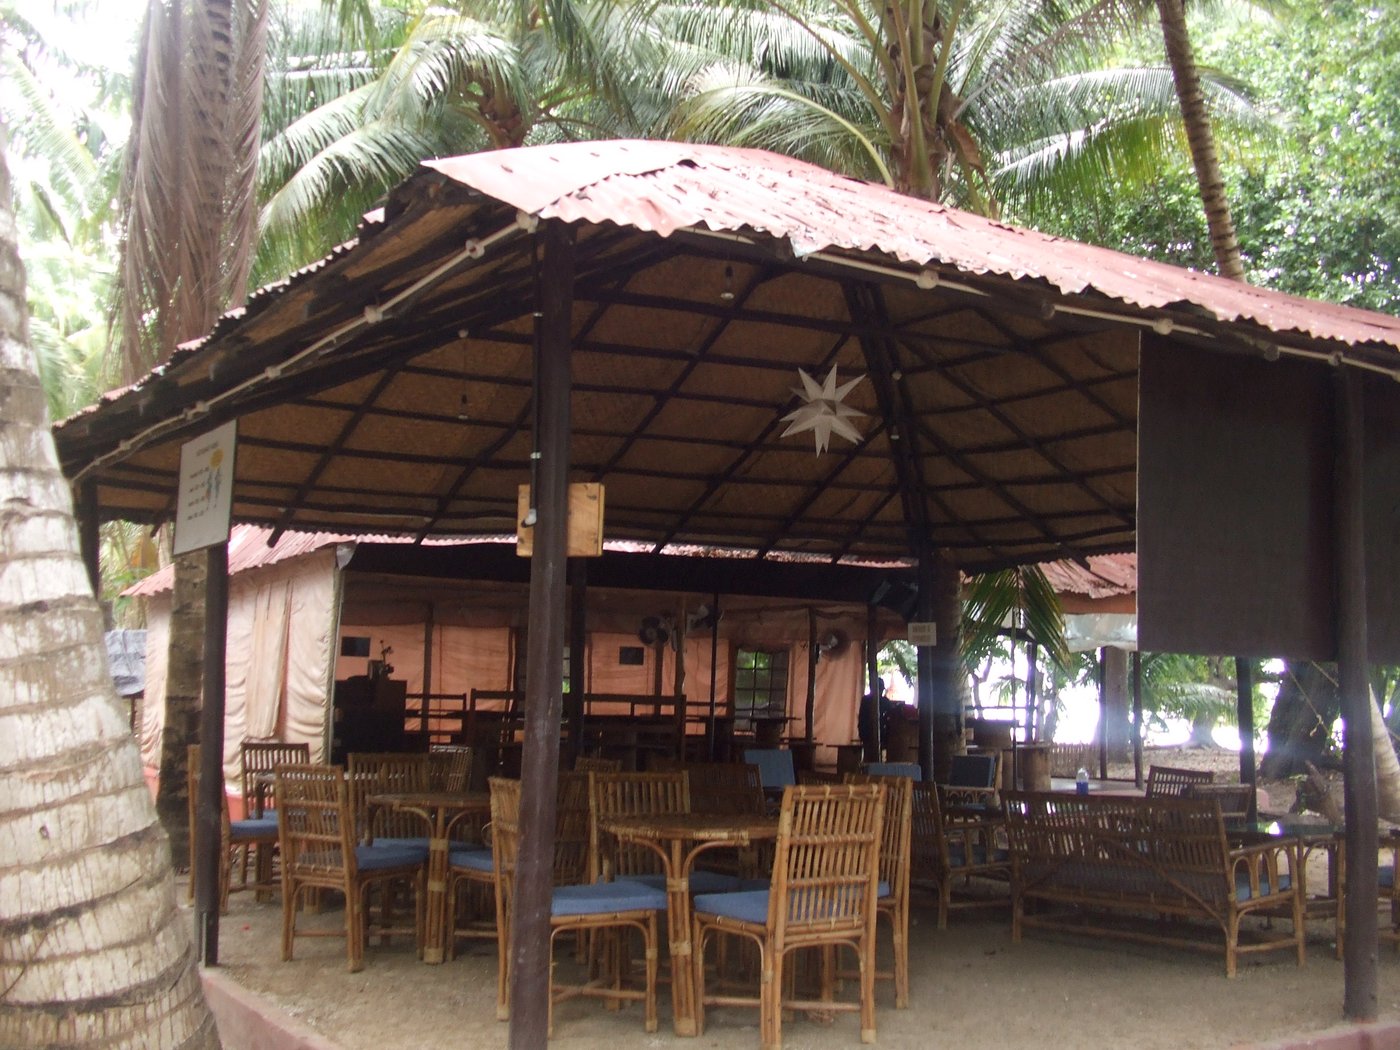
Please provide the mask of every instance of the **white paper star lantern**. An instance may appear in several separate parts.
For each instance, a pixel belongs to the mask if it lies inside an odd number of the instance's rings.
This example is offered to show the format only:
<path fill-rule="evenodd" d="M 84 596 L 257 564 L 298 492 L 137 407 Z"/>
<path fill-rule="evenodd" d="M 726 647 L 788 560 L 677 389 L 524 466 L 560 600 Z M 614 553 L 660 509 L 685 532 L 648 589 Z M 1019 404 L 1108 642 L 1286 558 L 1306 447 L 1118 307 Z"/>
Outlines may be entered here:
<path fill-rule="evenodd" d="M 832 433 L 858 444 L 864 437 L 849 421 L 853 417 L 862 416 L 866 414 L 843 403 L 843 399 L 865 376 L 859 376 L 841 385 L 837 385 L 837 367 L 833 365 L 824 383 L 819 384 L 803 369 L 797 370 L 804 389 L 793 388 L 793 394 L 803 402 L 798 408 L 781 418 L 790 424 L 781 436 L 811 430 L 814 434 L 816 454 L 820 455 L 827 450 Z"/>

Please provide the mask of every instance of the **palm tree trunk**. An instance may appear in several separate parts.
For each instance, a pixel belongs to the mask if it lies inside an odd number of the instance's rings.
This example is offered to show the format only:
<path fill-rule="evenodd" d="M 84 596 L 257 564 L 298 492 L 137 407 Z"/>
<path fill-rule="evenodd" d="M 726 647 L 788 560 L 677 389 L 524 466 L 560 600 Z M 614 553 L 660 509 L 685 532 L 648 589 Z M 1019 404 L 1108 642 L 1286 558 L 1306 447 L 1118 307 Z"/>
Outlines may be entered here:
<path fill-rule="evenodd" d="M 1385 723 L 1376 694 L 1371 692 L 1371 710 L 1374 758 L 1377 784 L 1378 815 L 1384 820 L 1394 822 L 1400 819 L 1400 758 L 1396 754 L 1393 737 Z"/>
<path fill-rule="evenodd" d="M 177 910 L 168 849 L 144 784 L 139 757 L 108 674 L 100 613 L 79 554 L 69 486 L 59 473 L 27 328 L 23 271 L 19 260 L 8 170 L 0 147 L 0 424 L 0 704 L 0 990 L 0 1046 L 218 1048 L 219 1039 L 203 996 L 186 921 Z"/>
<path fill-rule="evenodd" d="M 1243 282 L 1244 271 L 1234 227 L 1225 193 L 1224 182 L 1187 27 L 1183 0 L 1157 0 L 1167 56 L 1172 72 L 1207 223 L 1220 275 Z"/>

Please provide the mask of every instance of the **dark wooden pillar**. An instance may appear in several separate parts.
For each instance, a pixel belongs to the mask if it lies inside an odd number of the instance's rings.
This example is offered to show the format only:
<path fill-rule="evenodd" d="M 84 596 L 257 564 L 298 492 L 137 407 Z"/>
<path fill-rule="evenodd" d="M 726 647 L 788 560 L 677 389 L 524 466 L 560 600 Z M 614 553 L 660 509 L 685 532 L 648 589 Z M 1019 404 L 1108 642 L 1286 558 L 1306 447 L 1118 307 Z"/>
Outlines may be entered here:
<path fill-rule="evenodd" d="M 75 493 L 75 515 L 77 519 L 80 552 L 95 598 L 101 603 L 99 512 L 97 502 L 97 490 L 95 482 L 88 480 L 80 483 Z"/>
<path fill-rule="evenodd" d="M 530 573 L 520 837 L 510 941 L 510 986 L 512 1003 L 507 1044 L 513 1050 L 546 1050 L 550 986 L 549 952 L 557 775 L 562 697 L 570 427 L 570 339 L 574 261 L 572 228 L 553 220 L 542 224 L 539 233 L 543 248 L 535 407 L 537 461 L 533 547 Z"/>
<path fill-rule="evenodd" d="M 719 637 L 719 594 L 717 590 L 713 595 L 710 607 L 711 633 L 710 668 L 709 702 L 706 752 L 710 761 L 715 761 L 717 754 L 716 726 L 717 714 L 717 680 Z"/>
<path fill-rule="evenodd" d="M 818 644 L 816 613 L 809 606 L 807 610 L 808 626 L 807 683 L 804 713 L 805 724 L 804 739 L 809 746 L 814 742 L 814 723 L 816 688 L 815 682 L 820 654 Z"/>
<path fill-rule="evenodd" d="M 1241 784 L 1257 785 L 1257 769 L 1255 747 L 1255 732 L 1253 698 L 1253 665 L 1247 657 L 1235 657 L 1237 695 L 1237 719 L 1241 744 L 1239 759 Z M 1251 790 L 1247 819 L 1251 822 L 1257 820 L 1257 798 Z"/>
<path fill-rule="evenodd" d="M 202 960 L 205 966 L 218 965 L 220 904 L 219 879 L 222 845 L 222 819 L 225 789 L 223 767 L 228 591 L 228 549 L 226 541 L 206 548 L 207 568 L 203 654 L 203 692 L 200 722 L 200 775 L 196 814 L 196 839 L 193 843 L 197 925 Z"/>
<path fill-rule="evenodd" d="M 567 733 L 567 767 L 572 768 L 581 751 L 584 728 L 584 699 L 587 689 L 587 593 L 588 563 L 586 558 L 570 558 L 568 565 L 568 575 L 570 606 L 569 627 L 569 688 L 566 711 Z"/>
<path fill-rule="evenodd" d="M 1344 966 L 1344 1015 L 1351 1021 L 1371 1021 L 1377 1017 L 1377 883 L 1378 816 L 1368 667 L 1364 519 L 1362 378 L 1358 370 L 1340 366 L 1334 372 L 1336 455 L 1334 506 L 1336 557 L 1337 658 L 1344 733 L 1344 766 L 1346 887 Z"/>
<path fill-rule="evenodd" d="M 1141 653 L 1135 649 L 1132 653 L 1131 662 L 1132 703 L 1133 707 L 1133 748 L 1134 782 L 1137 787 L 1142 788 L 1144 783 L 1143 768 L 1143 744 L 1144 740 L 1143 727 L 1143 703 Z"/>
<path fill-rule="evenodd" d="M 934 677 L 935 673 L 935 653 L 931 646 L 918 646 L 916 650 L 916 692 L 919 722 L 918 745 L 918 756 L 923 779 L 929 781 L 935 780 L 935 737 L 936 719 Z M 921 623 L 935 619 L 935 554 L 925 543 L 920 549 L 917 567 L 918 592 L 916 617 Z"/>
<path fill-rule="evenodd" d="M 882 682 L 878 669 L 878 655 L 880 647 L 878 606 L 871 602 L 867 607 L 867 634 L 866 655 L 868 687 L 866 691 L 874 697 L 874 711 L 870 718 L 871 739 L 866 742 L 864 757 L 866 761 L 880 761 L 883 745 L 880 711 L 883 698 Z M 858 726 L 860 719 L 860 711 L 858 707 Z"/>
<path fill-rule="evenodd" d="M 426 608 L 424 628 L 422 674 L 422 705 L 420 711 L 420 727 L 424 740 L 424 745 L 428 747 L 429 719 L 429 709 L 431 704 L 433 660 L 433 638 L 435 631 L 435 615 L 433 602 L 429 601 Z"/>

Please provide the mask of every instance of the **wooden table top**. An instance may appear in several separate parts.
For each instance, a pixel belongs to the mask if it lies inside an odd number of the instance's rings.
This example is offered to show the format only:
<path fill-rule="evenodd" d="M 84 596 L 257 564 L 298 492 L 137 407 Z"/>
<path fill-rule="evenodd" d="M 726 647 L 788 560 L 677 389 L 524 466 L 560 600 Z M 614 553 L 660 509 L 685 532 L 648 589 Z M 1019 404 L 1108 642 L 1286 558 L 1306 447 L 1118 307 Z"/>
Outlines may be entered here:
<path fill-rule="evenodd" d="M 411 792 L 372 793 L 366 798 L 371 804 L 389 806 L 413 806 L 426 807 L 451 806 L 466 809 L 478 808 L 489 809 L 490 799 L 489 793 L 483 792 L 437 791 L 415 791 Z"/>
<path fill-rule="evenodd" d="M 748 814 L 723 814 L 683 813 L 605 818 L 599 822 L 602 829 L 620 837 L 637 840 L 643 839 L 658 840 L 682 839 L 744 843 L 755 840 L 776 838 L 778 831 L 778 818 Z"/>

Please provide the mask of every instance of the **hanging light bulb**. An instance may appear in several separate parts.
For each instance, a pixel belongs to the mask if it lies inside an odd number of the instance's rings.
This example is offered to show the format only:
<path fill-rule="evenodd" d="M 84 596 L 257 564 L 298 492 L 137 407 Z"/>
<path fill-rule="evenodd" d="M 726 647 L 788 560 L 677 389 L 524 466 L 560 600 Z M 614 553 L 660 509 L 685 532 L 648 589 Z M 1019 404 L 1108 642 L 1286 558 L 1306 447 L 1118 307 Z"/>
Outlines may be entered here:
<path fill-rule="evenodd" d="M 732 264 L 727 264 L 724 271 L 724 287 L 720 294 L 720 300 L 727 302 L 734 300 L 735 294 L 732 287 L 733 277 L 733 268 Z"/>
<path fill-rule="evenodd" d="M 467 345 L 464 340 L 462 348 L 462 386 L 456 418 L 460 421 L 465 421 L 469 420 L 468 401 L 467 372 Z M 465 331 L 461 335 L 465 338 Z"/>

